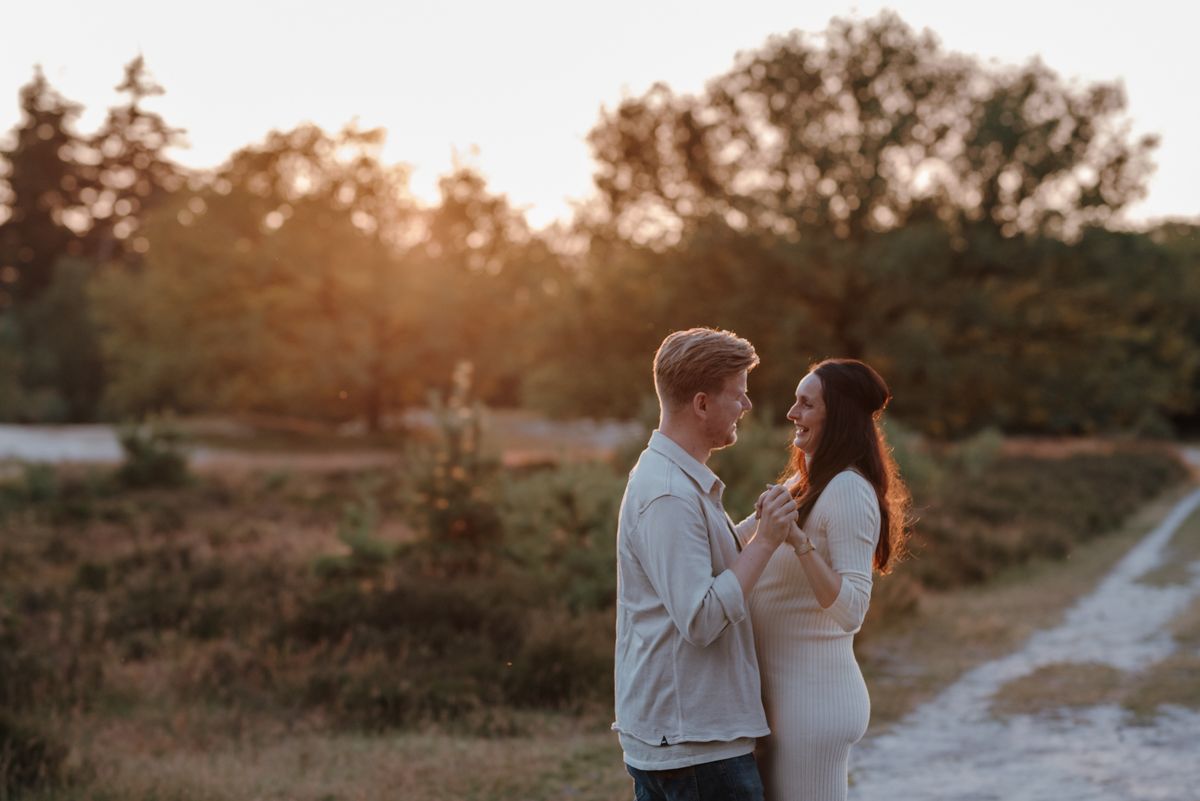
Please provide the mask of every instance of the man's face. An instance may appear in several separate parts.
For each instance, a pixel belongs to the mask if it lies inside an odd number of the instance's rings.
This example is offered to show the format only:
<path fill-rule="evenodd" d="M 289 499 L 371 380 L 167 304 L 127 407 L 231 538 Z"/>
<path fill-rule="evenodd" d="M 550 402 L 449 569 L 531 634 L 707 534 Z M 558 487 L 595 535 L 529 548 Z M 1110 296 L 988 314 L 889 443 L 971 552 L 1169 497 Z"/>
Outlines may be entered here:
<path fill-rule="evenodd" d="M 705 420 L 705 432 L 713 450 L 730 446 L 737 441 L 737 421 L 753 407 L 747 393 L 747 385 L 748 371 L 743 371 L 727 378 L 721 391 L 707 396 L 707 416 Z"/>

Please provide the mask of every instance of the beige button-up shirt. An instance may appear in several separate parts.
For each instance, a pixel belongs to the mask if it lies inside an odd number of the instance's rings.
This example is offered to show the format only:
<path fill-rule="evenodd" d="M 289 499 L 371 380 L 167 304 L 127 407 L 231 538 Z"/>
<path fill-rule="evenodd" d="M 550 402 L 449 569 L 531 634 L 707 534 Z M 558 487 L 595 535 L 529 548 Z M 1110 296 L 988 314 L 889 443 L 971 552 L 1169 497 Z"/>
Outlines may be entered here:
<path fill-rule="evenodd" d="M 742 590 L 729 565 L 738 557 L 738 541 L 721 501 L 724 485 L 714 473 L 657 430 L 630 475 L 620 510 L 617 549 L 617 609 L 615 666 L 616 720 L 612 727 L 622 735 L 656 747 L 685 743 L 720 743 L 769 734 L 762 703 L 752 631 Z"/>

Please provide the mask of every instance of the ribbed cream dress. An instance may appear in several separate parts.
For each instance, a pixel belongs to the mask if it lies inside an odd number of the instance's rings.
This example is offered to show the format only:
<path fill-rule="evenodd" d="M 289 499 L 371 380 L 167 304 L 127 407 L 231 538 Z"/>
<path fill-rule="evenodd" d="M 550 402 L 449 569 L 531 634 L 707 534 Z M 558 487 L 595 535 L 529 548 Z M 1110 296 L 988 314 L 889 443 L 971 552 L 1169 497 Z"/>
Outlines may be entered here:
<path fill-rule="evenodd" d="M 851 645 L 867 610 L 872 586 L 872 558 L 878 537 L 881 515 L 875 492 L 868 480 L 848 469 L 834 477 L 816 503 L 805 528 L 820 555 L 843 578 L 840 593 L 831 608 L 821 609 L 794 550 L 786 545 L 777 549 L 751 596 L 750 606 L 766 713 L 773 734 L 759 741 L 757 755 L 768 801 L 842 801 L 847 795 L 849 750 L 866 732 L 870 709 L 869 695 Z"/>

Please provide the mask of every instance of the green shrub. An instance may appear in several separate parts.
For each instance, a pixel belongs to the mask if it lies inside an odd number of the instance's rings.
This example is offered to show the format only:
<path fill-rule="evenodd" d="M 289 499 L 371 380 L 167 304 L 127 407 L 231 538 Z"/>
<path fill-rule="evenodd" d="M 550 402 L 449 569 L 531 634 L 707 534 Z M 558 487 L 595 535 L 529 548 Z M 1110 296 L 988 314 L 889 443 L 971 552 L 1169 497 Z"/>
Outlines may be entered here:
<path fill-rule="evenodd" d="M 175 487 L 184 485 L 189 478 L 187 457 L 181 432 L 169 423 L 158 421 L 152 421 L 147 423 L 123 425 L 118 432 L 118 438 L 124 454 L 124 460 L 117 472 L 117 480 L 125 487 Z"/>
<path fill-rule="evenodd" d="M 614 625 L 611 613 L 590 614 L 582 617 L 551 612 L 535 615 L 530 633 L 504 674 L 505 698 L 514 705 L 543 708 L 577 707 L 581 702 L 604 701 L 611 697 L 613 672 Z"/>
<path fill-rule="evenodd" d="M 95 563 L 89 560 L 81 563 L 76 570 L 75 581 L 76 586 L 94 592 L 102 592 L 107 589 L 109 581 L 109 569 L 107 565 Z"/>
<path fill-rule="evenodd" d="M 379 513 L 378 503 L 368 489 L 364 488 L 359 501 L 345 504 L 337 535 L 339 540 L 347 546 L 349 553 L 344 555 L 325 556 L 318 559 L 315 567 L 319 576 L 330 577 L 341 575 L 372 576 L 392 559 L 398 550 L 396 544 L 379 539 L 376 535 Z"/>
<path fill-rule="evenodd" d="M 499 461 L 485 448 L 481 408 L 470 400 L 470 365 L 461 365 L 455 372 L 453 392 L 444 406 L 436 395 L 431 397 L 431 405 L 437 424 L 437 435 L 432 446 L 415 448 L 410 455 L 411 468 L 415 476 L 415 497 L 418 515 L 423 524 L 422 552 L 442 572 L 450 575 L 474 573 L 492 562 L 501 545 L 502 527 L 493 497 Z"/>
<path fill-rule="evenodd" d="M 970 479 L 977 479 L 994 466 L 999 458 L 1004 439 L 1002 433 L 994 428 L 986 428 L 970 437 L 955 444 L 950 450 L 945 461 L 950 469 Z"/>
<path fill-rule="evenodd" d="M 1134 446 L 1109 454 L 1077 454 L 1059 458 L 996 455 L 989 468 L 972 477 L 964 468 L 947 475 L 942 491 L 921 510 L 914 537 L 913 563 L 901 567 L 930 589 L 945 589 L 985 581 L 1000 570 L 1039 557 L 1058 558 L 1068 555 L 1073 547 L 1113 529 L 1141 505 L 1187 474 L 1174 455 L 1164 450 Z"/>
<path fill-rule="evenodd" d="M 892 449 L 892 455 L 902 475 L 914 498 L 932 498 L 940 491 L 946 471 L 943 466 L 933 454 L 922 436 L 893 419 L 885 418 L 882 424 L 887 442 Z"/>
<path fill-rule="evenodd" d="M 616 580 L 614 564 L 617 519 L 625 478 L 605 464 L 591 463 L 536 470 L 507 476 L 502 483 L 500 507 L 507 556 L 524 575 L 544 588 L 549 595 L 575 611 L 606 609 L 615 602 Z"/>
<path fill-rule="evenodd" d="M 0 708 L 0 792 L 4 798 L 16 797 L 20 793 L 37 788 L 44 788 L 61 783 L 65 778 L 65 765 L 68 749 L 58 738 L 48 733 L 42 726 L 25 719 L 18 719 Z"/>

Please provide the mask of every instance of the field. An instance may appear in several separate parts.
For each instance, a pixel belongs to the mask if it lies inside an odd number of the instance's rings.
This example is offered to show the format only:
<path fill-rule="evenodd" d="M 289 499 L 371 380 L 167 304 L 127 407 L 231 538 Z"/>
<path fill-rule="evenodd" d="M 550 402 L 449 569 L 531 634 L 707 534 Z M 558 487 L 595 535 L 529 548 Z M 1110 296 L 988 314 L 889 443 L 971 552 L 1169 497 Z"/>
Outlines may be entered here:
<path fill-rule="evenodd" d="M 392 466 L 326 470 L 174 471 L 169 444 L 152 441 L 117 468 L 13 466 L 0 494 L 0 642 L 0 774 L 4 796 L 44 799 L 350 799 L 392 796 L 440 799 L 604 799 L 629 797 L 610 721 L 614 516 L 631 445 L 604 461 L 509 464 L 484 452 L 470 416 L 452 420 L 424 445 L 400 452 Z M 968 668 L 1019 644 L 1032 630 L 1052 624 L 1160 515 L 1186 473 L 1168 450 L 1129 443 L 1045 453 L 1009 447 L 990 436 L 934 450 L 897 430 L 894 440 L 918 498 L 914 557 L 880 582 L 859 649 L 874 702 L 873 732 L 882 731 Z M 777 469 L 779 432 L 752 428 L 717 468 L 729 481 L 729 506 L 735 515 L 754 484 Z M 1151 709 L 1163 701 L 1130 690 L 1129 704 Z M 1015 687 L 1011 703 L 1035 704 Z"/>

